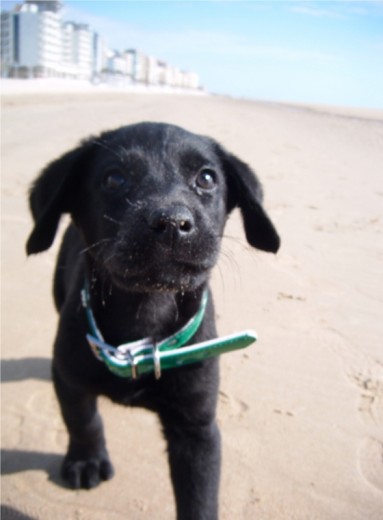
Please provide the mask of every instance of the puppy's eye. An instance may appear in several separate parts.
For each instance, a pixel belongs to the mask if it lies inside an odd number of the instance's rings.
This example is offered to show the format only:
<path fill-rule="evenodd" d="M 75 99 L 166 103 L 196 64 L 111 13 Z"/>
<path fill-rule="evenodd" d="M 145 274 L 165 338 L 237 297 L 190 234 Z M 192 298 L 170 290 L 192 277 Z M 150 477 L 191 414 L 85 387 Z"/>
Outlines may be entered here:
<path fill-rule="evenodd" d="M 126 181 L 126 180 L 125 176 L 117 171 L 111 171 L 113 172 L 108 172 L 105 176 L 103 180 L 103 187 L 108 190 L 116 190 L 121 188 L 125 185 Z"/>
<path fill-rule="evenodd" d="M 215 188 L 217 180 L 216 175 L 216 173 L 211 169 L 207 168 L 203 168 L 198 174 L 196 178 L 196 184 L 198 188 L 205 190 L 211 190 Z"/>

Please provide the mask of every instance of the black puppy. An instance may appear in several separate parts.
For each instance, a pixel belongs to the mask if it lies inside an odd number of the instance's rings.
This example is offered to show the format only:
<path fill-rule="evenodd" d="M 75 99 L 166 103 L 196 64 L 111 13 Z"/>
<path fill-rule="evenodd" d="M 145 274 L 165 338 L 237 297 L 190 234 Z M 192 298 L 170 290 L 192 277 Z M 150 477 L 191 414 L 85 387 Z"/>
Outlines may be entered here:
<path fill-rule="evenodd" d="M 97 411 L 97 395 L 106 395 L 114 401 L 128 405 L 145 407 L 158 413 L 168 445 L 169 461 L 179 520 L 212 520 L 218 517 L 218 492 L 220 468 L 220 437 L 216 422 L 216 409 L 218 386 L 218 361 L 215 357 L 164 371 L 158 380 L 152 371 L 137 378 L 116 376 L 102 357 L 91 349 L 86 338 L 93 321 L 109 345 L 117 345 L 148 337 L 155 343 L 180 330 L 199 311 L 204 294 L 208 295 L 207 307 L 201 323 L 188 344 L 204 341 L 216 337 L 213 303 L 208 287 L 210 273 L 217 260 L 225 222 L 231 210 L 239 205 L 248 242 L 258 249 L 276 253 L 280 240 L 262 205 L 262 188 L 250 168 L 210 138 L 193 134 L 175 126 L 156 123 L 140 123 L 101 134 L 98 138 L 91 138 L 47 166 L 31 188 L 30 203 L 35 225 L 27 244 L 28 255 L 49 249 L 53 242 L 61 215 L 69 212 L 73 222 L 67 229 L 59 255 L 54 282 L 55 303 L 60 313 L 60 321 L 54 348 L 53 371 L 54 385 L 69 434 L 69 448 L 63 463 L 62 474 L 73 488 L 91 488 L 114 475 L 104 438 L 102 421 Z M 88 314 L 82 306 L 80 293 L 87 286 Z"/>

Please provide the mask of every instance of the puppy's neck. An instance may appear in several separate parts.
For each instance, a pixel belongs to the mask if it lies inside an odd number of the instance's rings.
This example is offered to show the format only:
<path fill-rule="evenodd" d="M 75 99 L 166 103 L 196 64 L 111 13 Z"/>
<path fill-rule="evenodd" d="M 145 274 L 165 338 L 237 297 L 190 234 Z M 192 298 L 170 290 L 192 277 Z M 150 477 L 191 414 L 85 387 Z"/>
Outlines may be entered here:
<path fill-rule="evenodd" d="M 205 285 L 192 292 L 159 292 L 143 293 L 126 291 L 112 284 L 113 283 L 93 269 L 88 275 L 91 306 L 98 326 L 106 341 L 115 345 L 143 338 L 150 337 L 158 341 L 172 334 L 181 328 L 199 309 Z"/>

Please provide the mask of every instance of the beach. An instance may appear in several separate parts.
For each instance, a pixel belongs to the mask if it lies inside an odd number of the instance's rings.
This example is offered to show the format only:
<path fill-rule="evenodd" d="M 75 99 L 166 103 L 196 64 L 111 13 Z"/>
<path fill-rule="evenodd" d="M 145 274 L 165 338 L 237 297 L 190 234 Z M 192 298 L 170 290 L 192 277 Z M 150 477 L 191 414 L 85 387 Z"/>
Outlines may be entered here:
<path fill-rule="evenodd" d="M 27 259 L 24 246 L 32 225 L 27 202 L 28 188 L 41 169 L 50 161 L 78 144 L 84 138 L 115 127 L 146 120 L 169 122 L 212 137 L 255 169 L 265 189 L 265 206 L 281 236 L 282 246 L 277 256 L 257 251 L 247 245 L 239 213 L 234 211 L 226 228 L 220 260 L 211 277 L 219 335 L 254 328 L 260 338 L 251 348 L 222 356 L 218 420 L 222 436 L 222 468 L 220 498 L 220 520 L 381 520 L 383 508 L 383 182 L 383 111 L 267 103 L 213 96 L 89 90 L 69 91 L 14 92 L 8 88 L 3 90 L 1 123 L 2 235 L 2 519 L 72 520 L 168 520 L 176 517 L 165 448 L 156 416 L 144 410 L 125 408 L 99 399 L 108 445 L 116 476 L 93 491 L 65 489 L 58 473 L 68 440 L 51 384 L 50 361 L 57 320 L 52 298 L 52 274 L 60 240 L 47 252 Z"/>

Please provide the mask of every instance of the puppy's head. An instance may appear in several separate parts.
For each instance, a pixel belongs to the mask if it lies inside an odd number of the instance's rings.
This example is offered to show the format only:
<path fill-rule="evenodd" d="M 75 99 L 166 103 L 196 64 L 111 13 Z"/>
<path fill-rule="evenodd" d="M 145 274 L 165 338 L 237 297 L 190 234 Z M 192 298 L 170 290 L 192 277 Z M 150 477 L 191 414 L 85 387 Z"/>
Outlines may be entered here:
<path fill-rule="evenodd" d="M 84 141 L 81 146 L 49 164 L 33 185 L 30 194 L 30 203 L 35 225 L 27 244 L 27 254 L 37 253 L 51 247 L 61 215 L 70 213 L 86 244 L 86 250 L 101 271 L 120 287 L 133 291 L 184 290 L 196 288 L 206 281 L 210 271 L 216 262 L 226 217 L 236 205 L 241 209 L 247 240 L 253 247 L 276 253 L 280 240 L 262 205 L 262 190 L 257 178 L 250 168 L 211 139 L 193 134 L 175 126 L 156 123 L 142 123 L 121 128 Z"/>

